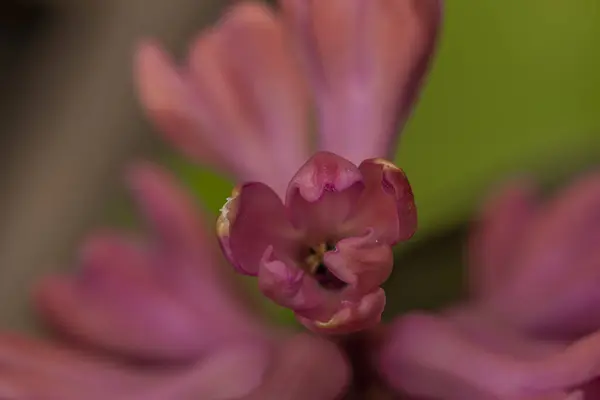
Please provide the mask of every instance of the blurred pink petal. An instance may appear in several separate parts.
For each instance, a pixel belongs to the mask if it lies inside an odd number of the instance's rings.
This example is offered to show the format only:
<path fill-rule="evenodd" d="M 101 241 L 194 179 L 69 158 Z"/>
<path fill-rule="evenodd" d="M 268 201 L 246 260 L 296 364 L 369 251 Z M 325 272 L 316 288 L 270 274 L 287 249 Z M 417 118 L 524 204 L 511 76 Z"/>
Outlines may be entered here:
<path fill-rule="evenodd" d="M 136 75 L 141 99 L 150 116 L 169 140 L 184 152 L 201 161 L 228 171 L 241 181 L 250 180 L 264 181 L 279 191 L 285 189 L 285 184 L 308 156 L 307 115 L 306 97 L 292 58 L 289 53 L 285 31 L 280 20 L 265 6 L 255 2 L 243 2 L 233 7 L 217 26 L 202 33 L 191 47 L 187 67 L 179 71 L 156 43 L 145 43 L 138 48 L 136 63 Z"/>
<path fill-rule="evenodd" d="M 271 357 L 266 349 L 252 345 L 234 345 L 208 355 L 200 362 L 184 366 L 167 366 L 135 367 L 122 364 L 87 353 L 79 352 L 58 346 L 23 338 L 9 336 L 5 334 L 0 337 L 0 398 L 8 400 L 29 400 L 34 399 L 57 400 L 107 400 L 180 400 L 196 398 L 212 400 L 239 399 L 249 394 L 260 386 Z"/>
<path fill-rule="evenodd" d="M 234 266 L 244 274 L 258 275 L 259 287 L 266 296 L 281 306 L 293 309 L 302 323 L 311 329 L 322 332 L 339 333 L 365 329 L 379 322 L 385 303 L 385 295 L 379 287 L 390 275 L 393 262 L 391 245 L 410 236 L 416 227 L 416 217 L 413 199 L 409 184 L 401 170 L 384 160 L 368 160 L 358 168 L 348 161 L 332 153 L 320 152 L 310 158 L 289 183 L 285 206 L 274 191 L 264 184 L 248 183 L 236 190 L 223 208 L 217 223 L 217 231 L 223 250 Z"/>
<path fill-rule="evenodd" d="M 297 400 L 330 400 L 338 397 L 347 387 L 350 375 L 347 362 L 335 345 L 325 340 L 305 335 L 294 336 L 266 347 L 257 343 L 235 344 L 211 352 L 200 360 L 184 365 L 167 365 L 137 366 L 124 364 L 89 353 L 20 337 L 1 334 L 0 339 L 0 398 L 8 400 L 29 400 L 33 399 L 62 400 L 107 400 L 183 400 L 192 399 L 215 400 Z"/>
<path fill-rule="evenodd" d="M 337 153 L 356 163 L 368 158 L 392 156 L 397 132 L 405 122 L 414 104 L 434 50 L 442 13 L 442 0 L 329 0 L 325 2 L 312 0 L 281 0 L 284 15 L 293 33 L 311 86 L 316 96 L 320 131 L 320 149 Z"/>
<path fill-rule="evenodd" d="M 50 277 L 41 282 L 37 291 L 37 304 L 46 320 L 59 329 L 86 342 L 128 355 L 144 358 L 175 359 L 192 359 L 205 352 L 224 343 L 262 334 L 257 322 L 235 297 L 232 285 L 222 273 L 211 244 L 202 229 L 202 223 L 193 210 L 192 203 L 168 174 L 153 166 L 139 166 L 130 174 L 130 182 L 137 200 L 154 232 L 154 241 L 144 242 L 113 233 L 101 233 L 91 236 L 82 251 L 79 275 Z"/>
<path fill-rule="evenodd" d="M 536 196 L 536 188 L 533 183 L 527 180 L 518 180 L 507 184 L 494 191 L 484 206 L 470 236 L 469 249 L 469 262 L 478 267 L 471 270 L 471 283 L 477 295 L 488 293 L 504 283 L 506 279 L 510 277 L 513 271 L 509 268 L 513 266 L 528 229 L 539 208 Z"/>
<path fill-rule="evenodd" d="M 415 314 L 398 318 L 391 329 L 388 341 L 381 351 L 381 369 L 393 386 L 414 395 L 435 399 L 451 400 L 596 398 L 600 392 L 600 298 L 599 294 L 600 272 L 600 173 L 593 173 L 582 178 L 543 205 L 535 205 L 532 195 L 531 185 L 520 182 L 508 186 L 484 207 L 482 223 L 474 233 L 471 245 L 482 247 L 471 249 L 471 271 L 476 298 L 436 316 Z"/>
<path fill-rule="evenodd" d="M 339 399 L 348 385 L 351 375 L 347 362 L 335 345 L 329 341 L 312 336 L 300 334 L 286 341 L 276 353 L 274 360 L 261 387 L 243 400 L 328 400 Z"/>
<path fill-rule="evenodd" d="M 451 317 L 442 317 L 414 314 L 398 318 L 391 329 L 389 342 L 382 353 L 382 372 L 394 387 L 411 395 L 434 399 L 453 400 L 488 400 L 504 399 L 511 400 L 562 399 L 577 391 L 577 387 L 590 382 L 600 374 L 600 334 L 592 335 L 572 344 L 545 343 L 527 339 L 506 329 L 482 326 L 482 321 L 475 319 L 466 324 Z"/>
<path fill-rule="evenodd" d="M 528 227 L 523 243 L 513 263 L 512 272 L 495 290 L 489 292 L 486 300 L 492 310 L 524 330 L 547 336 L 569 338 L 580 336 L 600 328 L 600 173 L 596 172 L 582 177 L 542 207 Z M 473 269 L 480 267 L 473 264 Z"/>

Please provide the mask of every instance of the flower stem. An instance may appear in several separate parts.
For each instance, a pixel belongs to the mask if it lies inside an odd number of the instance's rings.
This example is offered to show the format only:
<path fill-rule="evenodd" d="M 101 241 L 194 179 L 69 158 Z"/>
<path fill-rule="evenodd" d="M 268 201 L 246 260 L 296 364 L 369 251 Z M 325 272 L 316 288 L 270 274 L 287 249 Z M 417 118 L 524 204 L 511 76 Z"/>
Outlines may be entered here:
<path fill-rule="evenodd" d="M 353 376 L 351 384 L 346 395 L 343 400 L 389 400 L 397 398 L 389 389 L 381 379 L 375 366 L 373 357 L 374 355 L 373 350 L 378 347 L 379 335 L 377 330 L 368 330 L 342 336 L 337 340 L 340 347 L 344 352 L 350 364 Z"/>

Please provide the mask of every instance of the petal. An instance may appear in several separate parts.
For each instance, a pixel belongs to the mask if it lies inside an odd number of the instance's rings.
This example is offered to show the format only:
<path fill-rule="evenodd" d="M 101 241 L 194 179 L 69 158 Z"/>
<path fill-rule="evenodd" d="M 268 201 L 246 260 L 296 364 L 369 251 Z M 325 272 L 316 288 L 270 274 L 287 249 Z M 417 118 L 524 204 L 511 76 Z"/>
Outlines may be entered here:
<path fill-rule="evenodd" d="M 272 247 L 275 254 L 279 257 L 285 257 L 295 260 L 300 254 L 300 245 L 299 236 L 288 221 L 285 208 L 281 200 L 273 190 L 263 183 L 248 183 L 233 191 L 232 196 L 223 208 L 217 224 L 217 233 L 224 253 L 229 259 L 239 272 L 250 275 L 256 275 L 259 270 L 261 259 L 267 248 Z"/>
<path fill-rule="evenodd" d="M 353 292 L 361 295 L 370 292 L 378 287 L 387 280 L 392 271 L 393 263 L 393 254 L 390 246 L 386 244 L 378 243 L 373 231 L 369 230 L 366 235 L 359 237 L 352 237 L 343 239 L 337 243 L 334 251 L 327 252 L 324 256 L 324 262 L 328 269 L 339 279 L 347 283 L 351 286 Z"/>
<path fill-rule="evenodd" d="M 268 370 L 263 385 L 249 396 L 242 399 L 247 400 L 283 399 L 288 400 L 329 400 L 339 398 L 347 388 L 350 378 L 350 368 L 345 358 L 336 346 L 330 341 L 311 335 L 299 334 L 281 344 L 277 350 L 272 364 Z"/>
<path fill-rule="evenodd" d="M 164 290 L 152 277 L 150 260 L 139 248 L 127 242 L 110 237 L 95 237 L 84 247 L 82 265 L 82 276 L 49 277 L 39 283 L 36 296 L 38 307 L 51 324 L 67 334 L 97 346 L 131 356 L 142 358 L 188 360 L 203 351 L 209 334 L 198 335 L 198 331 L 203 331 L 195 311 Z"/>
<path fill-rule="evenodd" d="M 198 117 L 204 138 L 227 163 L 228 172 L 232 172 L 238 181 L 257 180 L 270 182 L 273 178 L 271 158 L 265 152 L 264 142 L 261 138 L 261 132 L 241 107 L 239 95 L 234 84 L 235 80 L 231 77 L 224 58 L 226 53 L 226 46 L 223 29 L 218 28 L 202 32 L 190 48 L 188 65 L 188 85 L 193 88 L 195 104 L 194 108 L 199 115 Z"/>
<path fill-rule="evenodd" d="M 403 124 L 411 109 L 428 66 L 434 49 L 441 17 L 441 0 L 332 0 L 328 1 L 282 0 L 284 14 L 292 29 L 311 85 L 316 94 L 320 123 L 320 149 L 340 154 L 357 163 L 366 158 L 389 156 L 399 124 Z"/>
<path fill-rule="evenodd" d="M 537 191 L 534 183 L 528 180 L 517 180 L 504 185 L 493 193 L 485 204 L 470 235 L 469 241 L 470 273 L 474 291 L 480 296 L 485 296 L 505 283 L 514 274 L 514 267 L 529 226 L 532 222 L 538 210 Z"/>
<path fill-rule="evenodd" d="M 412 237 L 417 227 L 417 213 L 411 186 L 403 171 L 390 162 L 382 159 L 363 160 L 359 168 L 366 184 L 366 189 L 363 194 L 356 214 L 348 224 L 347 229 L 361 235 L 368 229 L 372 229 L 377 240 L 388 245 L 392 245 L 398 242 L 407 240 Z"/>
<path fill-rule="evenodd" d="M 600 315 L 599 311 L 600 295 L 598 289 L 600 285 L 600 223 L 600 173 L 596 172 L 583 177 L 562 192 L 542 210 L 530 228 L 521 255 L 514 268 L 513 278 L 494 297 L 494 306 L 508 319 L 525 329 L 532 329 L 541 334 L 573 337 L 588 333 L 600 328 Z"/>
<path fill-rule="evenodd" d="M 120 364 L 91 353 L 81 352 L 44 342 L 2 334 L 0 339 L 0 395 L 4 398 L 14 400 L 44 399 L 53 400 L 103 400 L 108 398 L 118 400 L 156 400 L 197 398 L 210 399 L 241 398 L 255 390 L 260 384 L 269 361 L 269 355 L 264 346 L 254 344 L 236 345 L 211 354 L 202 361 L 184 366 L 156 366 L 148 368 Z"/>
<path fill-rule="evenodd" d="M 128 181 L 131 191 L 156 237 L 156 244 L 161 246 L 167 252 L 184 252 L 194 254 L 209 260 L 212 255 L 209 249 L 209 240 L 202 228 L 203 222 L 196 211 L 196 206 L 190 197 L 172 175 L 159 167 L 149 163 L 134 165 L 128 172 Z"/>
<path fill-rule="evenodd" d="M 555 353 L 533 360 L 488 348 L 476 343 L 448 319 L 422 314 L 412 314 L 398 319 L 391 328 L 388 341 L 380 351 L 380 369 L 383 375 L 392 386 L 411 395 L 435 399 L 453 400 L 516 399 L 562 399 L 576 391 L 577 387 L 593 380 L 600 374 L 598 355 L 600 348 L 600 337 L 592 336 L 570 346 L 558 348 Z"/>
<path fill-rule="evenodd" d="M 288 187 L 286 199 L 286 206 L 290 211 L 292 224 L 306 235 L 309 240 L 318 243 L 325 240 L 336 240 L 340 234 L 340 226 L 352 215 L 364 186 L 360 172 L 354 164 L 334 154 L 325 152 L 319 152 L 309 159 L 293 178 Z"/>
<path fill-rule="evenodd" d="M 149 164 L 139 164 L 131 168 L 128 175 L 130 188 L 154 233 L 154 241 L 149 247 L 151 260 L 146 272 L 162 290 L 176 293 L 182 303 L 195 307 L 206 321 L 213 320 L 236 327 L 240 331 L 254 324 L 253 317 L 249 311 L 241 306 L 243 296 L 235 292 L 235 283 L 232 278 L 215 257 L 213 237 L 209 237 L 203 228 L 203 223 L 190 197 L 177 183 L 174 177 L 159 167 Z"/>
<path fill-rule="evenodd" d="M 269 148 L 268 155 L 287 183 L 297 170 L 308 157 L 307 112 L 308 100 L 297 68 L 289 49 L 286 34 L 281 19 L 276 17 L 269 7 L 256 2 L 243 2 L 233 8 L 219 27 L 223 45 L 226 50 L 223 54 L 225 67 L 229 69 L 231 82 L 234 86 L 242 112 L 246 114 L 255 126 L 258 135 L 263 135 L 264 146 Z"/>
<path fill-rule="evenodd" d="M 317 319 L 323 321 L 328 321 L 339 308 L 341 298 L 335 293 L 322 288 L 314 278 L 288 260 L 283 261 L 275 256 L 271 247 L 265 252 L 261 262 L 261 266 L 258 275 L 258 284 L 261 291 L 264 295 L 282 307 L 288 308 L 301 315 L 312 320 Z"/>
<path fill-rule="evenodd" d="M 315 320 L 300 316 L 299 321 L 307 328 L 317 333 L 324 334 L 346 334 L 366 330 L 373 328 L 379 324 L 381 320 L 381 316 L 384 310 L 386 301 L 385 294 L 381 288 L 374 291 L 359 298 L 353 298 L 350 300 L 343 300 L 336 313 L 327 321 Z"/>
<path fill-rule="evenodd" d="M 240 93 L 228 71 L 224 57 L 228 44 L 225 39 L 226 33 L 222 27 L 201 33 L 190 51 L 190 65 L 187 71 L 179 70 L 168 56 L 156 43 L 146 42 L 139 46 L 136 56 L 135 73 L 140 98 L 150 117 L 170 142 L 187 155 L 203 163 L 231 174 L 240 181 L 253 180 L 265 181 L 284 190 L 292 170 L 298 167 L 297 163 L 285 169 L 289 176 L 280 176 L 278 168 L 273 168 L 274 162 L 264 140 L 260 140 L 260 134 L 265 128 L 257 123 L 262 120 L 255 115 L 247 116 L 240 103 Z M 295 149 L 288 159 L 278 153 L 279 160 L 290 160 L 299 150 Z M 242 26 L 252 25 L 252 21 L 239 20 Z M 295 120 L 290 122 L 286 121 L 287 125 L 296 124 Z M 268 47 L 263 47 L 263 51 L 269 52 Z M 244 15 L 243 11 L 233 14 Z M 295 91 L 290 96 L 297 96 Z"/>
<path fill-rule="evenodd" d="M 157 43 L 149 41 L 139 45 L 136 54 L 134 74 L 140 99 L 149 116 L 169 142 L 185 153 L 206 163 L 223 168 L 223 161 L 214 148 L 202 133 L 205 125 L 202 108 L 198 107 L 192 88 L 187 80 L 176 67 L 171 59 Z"/>

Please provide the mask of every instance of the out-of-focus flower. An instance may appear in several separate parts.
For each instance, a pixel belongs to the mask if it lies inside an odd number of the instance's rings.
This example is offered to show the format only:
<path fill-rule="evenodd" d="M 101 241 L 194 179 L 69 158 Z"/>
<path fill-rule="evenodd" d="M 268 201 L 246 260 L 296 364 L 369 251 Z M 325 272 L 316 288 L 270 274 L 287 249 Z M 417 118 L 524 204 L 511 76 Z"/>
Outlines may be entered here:
<path fill-rule="evenodd" d="M 299 60 L 315 99 L 318 117 L 318 150 L 333 152 L 359 165 L 364 159 L 393 156 L 397 135 L 413 107 L 433 53 L 441 20 L 442 0 L 282 0 L 280 10 L 275 12 L 257 2 L 243 2 L 235 6 L 217 26 L 202 33 L 191 47 L 186 67 L 178 69 L 156 43 L 144 43 L 138 50 L 136 75 L 141 99 L 150 116 L 170 141 L 198 161 L 230 171 L 238 181 L 263 181 L 283 196 L 289 180 L 310 155 L 310 139 L 307 128 L 308 114 L 307 98 L 295 60 Z"/>
<path fill-rule="evenodd" d="M 201 33 L 190 49 L 186 67 L 177 68 L 165 52 L 154 41 L 140 45 L 137 54 L 135 76 L 137 80 L 141 100 L 151 118 L 170 142 L 194 159 L 229 173 L 238 181 L 264 181 L 280 193 L 284 192 L 288 181 L 308 157 L 307 101 L 300 76 L 287 48 L 287 41 L 283 24 L 266 5 L 253 2 L 242 2 L 231 9 L 219 24 Z"/>
<path fill-rule="evenodd" d="M 388 342 L 381 352 L 381 370 L 394 386 L 411 394 L 428 398 L 449 400 L 524 399 L 594 399 L 600 396 L 600 321 L 598 317 L 600 306 L 599 286 L 600 280 L 600 174 L 594 173 L 579 180 L 546 204 L 538 203 L 532 184 L 522 182 L 515 183 L 493 198 L 487 206 L 472 237 L 470 249 L 473 296 L 467 303 L 447 310 L 440 315 L 414 314 L 398 318 L 390 330 Z"/>
<path fill-rule="evenodd" d="M 82 248 L 77 273 L 44 278 L 39 284 L 36 297 L 42 316 L 55 327 L 106 349 L 145 359 L 165 359 L 178 360 L 193 359 L 223 343 L 260 336 L 261 332 L 256 322 L 229 293 L 231 289 L 224 275 L 227 271 L 214 252 L 215 239 L 207 234 L 191 200 L 179 189 L 172 177 L 155 166 L 136 166 L 129 174 L 130 187 L 153 233 L 148 240 L 124 233 L 103 230 L 91 235 Z"/>
<path fill-rule="evenodd" d="M 342 392 L 348 379 L 348 367 L 341 353 L 332 343 L 305 335 L 289 337 L 275 332 L 244 307 L 226 278 L 211 247 L 215 240 L 206 234 L 189 198 L 178 188 L 172 177 L 156 167 L 144 164 L 132 170 L 129 181 L 135 195 L 154 232 L 153 240 L 144 241 L 120 234 L 94 236 L 84 249 L 79 274 L 48 278 L 41 282 L 37 292 L 38 307 L 47 321 L 71 338 L 79 339 L 68 346 L 46 343 L 5 334 L 0 335 L 0 398 L 10 400 L 28 400 L 40 398 L 51 400 L 112 399 L 120 400 L 255 399 L 332 399 Z M 85 344 L 85 350 L 72 348 L 75 343 Z M 283 381 L 291 383 L 289 387 L 280 387 Z"/>
<path fill-rule="evenodd" d="M 143 400 L 242 399 L 260 386 L 269 361 L 263 349 L 249 345 L 234 345 L 207 355 L 203 359 L 188 365 L 155 365 L 146 367 L 129 365 L 94 354 L 58 345 L 13 335 L 1 334 L 0 342 L 0 398 L 8 400 L 30 400 L 34 399 L 57 400 L 104 400 L 108 399 L 123 400 Z"/>
<path fill-rule="evenodd" d="M 182 365 L 158 365 L 144 366 L 128 364 L 96 354 L 13 335 L 1 334 L 0 340 L 0 397 L 4 400 L 30 400 L 34 399 L 55 400 L 198 400 L 304 400 L 308 399 L 327 400 L 337 399 L 345 387 L 348 379 L 348 369 L 340 352 L 330 343 L 322 339 L 305 335 L 297 335 L 274 345 L 271 353 L 265 353 L 263 349 L 252 344 L 236 344 L 214 351 L 193 363 Z"/>
<path fill-rule="evenodd" d="M 259 286 L 263 293 L 277 303 L 295 311 L 301 322 L 311 329 L 334 333 L 364 329 L 379 322 L 385 303 L 385 295 L 380 286 L 391 273 L 393 261 L 391 245 L 409 238 L 416 228 L 416 213 L 412 192 L 403 172 L 392 164 L 379 159 L 367 160 L 358 167 L 346 160 L 331 153 L 321 152 L 312 157 L 293 178 L 288 188 L 285 205 L 273 190 L 261 183 L 248 183 L 235 190 L 233 196 L 226 205 L 217 223 L 218 234 L 225 254 L 241 273 L 258 276 Z"/>

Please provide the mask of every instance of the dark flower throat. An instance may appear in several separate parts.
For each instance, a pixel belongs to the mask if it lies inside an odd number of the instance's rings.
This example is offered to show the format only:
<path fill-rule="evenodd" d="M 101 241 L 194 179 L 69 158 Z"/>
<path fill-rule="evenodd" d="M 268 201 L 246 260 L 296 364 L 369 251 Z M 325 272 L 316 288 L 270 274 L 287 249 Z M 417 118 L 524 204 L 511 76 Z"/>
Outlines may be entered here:
<path fill-rule="evenodd" d="M 324 254 L 335 249 L 335 245 L 329 242 L 310 247 L 309 248 L 309 253 L 305 260 L 307 271 L 313 275 L 317 281 L 323 288 L 331 290 L 342 290 L 347 284 L 336 277 L 327 267 L 323 261 Z"/>

